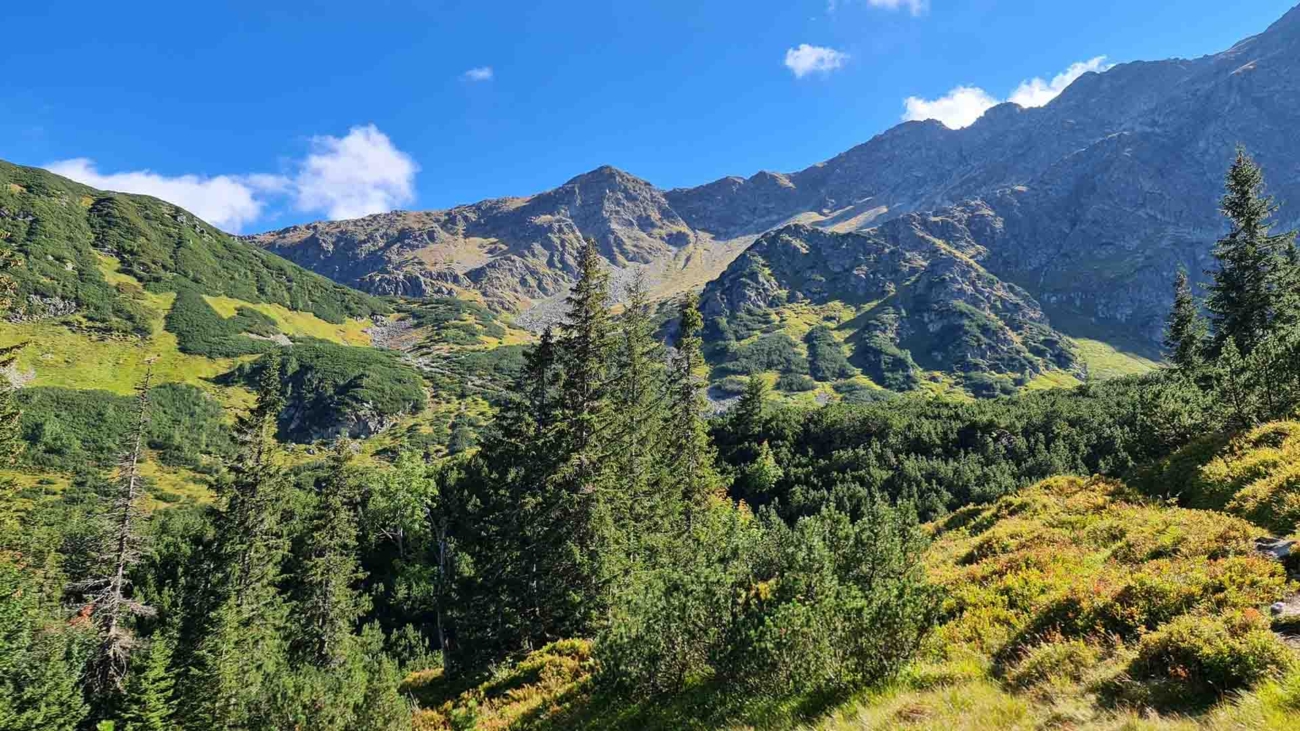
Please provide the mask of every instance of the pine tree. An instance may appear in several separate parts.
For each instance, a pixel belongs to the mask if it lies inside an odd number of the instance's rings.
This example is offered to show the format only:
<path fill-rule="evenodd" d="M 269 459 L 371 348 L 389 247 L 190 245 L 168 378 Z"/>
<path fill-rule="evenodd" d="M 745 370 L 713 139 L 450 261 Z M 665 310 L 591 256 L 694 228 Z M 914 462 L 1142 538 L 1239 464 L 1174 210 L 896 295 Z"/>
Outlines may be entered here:
<path fill-rule="evenodd" d="M 560 417 L 564 423 L 565 448 L 572 461 L 573 478 L 577 483 L 591 485 L 598 467 L 599 435 L 608 422 L 609 363 L 615 347 L 609 311 L 608 277 L 594 240 L 587 239 L 578 259 L 578 278 L 566 300 L 567 312 L 561 326 L 560 344 L 564 377 L 561 387 Z"/>
<path fill-rule="evenodd" d="M 168 731 L 175 728 L 174 719 L 176 708 L 174 693 L 174 678 L 171 667 L 172 655 L 172 645 L 169 638 L 159 635 L 150 640 L 147 650 L 137 655 L 134 662 L 135 667 L 127 683 L 122 718 L 124 731 Z"/>
<path fill-rule="evenodd" d="M 706 428 L 705 415 L 707 405 L 699 372 L 704 368 L 701 334 L 703 320 L 698 308 L 698 298 L 689 293 L 680 304 L 678 333 L 671 377 L 669 448 L 673 461 L 670 472 L 678 482 L 688 513 L 701 505 L 711 496 L 720 494 L 723 485 L 715 469 L 716 456 Z"/>
<path fill-rule="evenodd" d="M 639 273 L 628 288 L 626 309 L 619 322 L 618 344 L 614 359 L 611 395 L 613 407 L 610 449 L 616 505 L 613 519 L 616 525 L 637 525 L 636 531 L 622 531 L 628 538 L 643 535 L 661 526 L 673 509 L 663 495 L 666 479 L 664 468 L 667 376 L 666 357 L 662 344 L 655 337 L 648 294 L 643 277 Z"/>
<path fill-rule="evenodd" d="M 1175 366 L 1187 372 L 1193 371 L 1201 365 L 1208 330 L 1208 326 L 1201 314 L 1185 270 L 1179 269 L 1175 279 L 1175 294 L 1173 307 L 1168 317 L 1164 343 L 1166 355 Z"/>
<path fill-rule="evenodd" d="M 278 677 L 286 670 L 287 605 L 278 588 L 288 540 L 281 520 L 289 488 L 278 460 L 274 433 L 283 403 L 280 360 L 272 354 L 266 358 L 259 376 L 257 403 L 239 422 L 235 433 L 241 450 L 218 487 L 225 504 L 215 519 L 216 539 L 211 606 L 191 666 L 183 711 L 189 726 L 217 729 L 236 728 L 258 715 Z"/>
<path fill-rule="evenodd" d="M 359 618 L 368 608 L 365 599 L 356 588 L 365 575 L 357 561 L 357 521 L 355 506 L 357 497 L 353 475 L 349 471 L 354 446 L 349 440 L 340 439 L 331 455 L 327 473 L 319 483 L 317 501 L 306 538 L 305 556 L 298 579 L 300 590 L 297 613 L 306 659 L 320 667 L 336 667 L 344 662 Z"/>
<path fill-rule="evenodd" d="M 143 482 L 140 471 L 150 410 L 149 390 L 151 386 L 153 360 L 149 358 L 144 376 L 137 389 L 136 422 L 118 472 L 116 493 L 107 516 L 106 545 L 103 553 L 108 574 L 86 581 L 81 588 L 88 591 L 88 601 L 94 622 L 100 633 L 100 646 L 94 662 L 94 685 L 100 691 L 121 690 L 127 675 L 134 636 L 128 622 L 133 616 L 153 616 L 154 610 L 131 597 L 130 569 L 140 560 L 138 524 L 142 516 Z"/>
<path fill-rule="evenodd" d="M 1262 170 L 1242 148 L 1238 148 L 1237 156 L 1226 177 L 1226 191 L 1220 207 L 1231 223 L 1229 234 L 1217 242 L 1214 251 L 1218 266 L 1209 289 L 1206 305 L 1211 314 L 1216 354 L 1222 350 L 1227 339 L 1233 340 L 1241 357 L 1247 357 L 1259 341 L 1266 337 L 1277 320 L 1288 316 L 1280 311 L 1292 294 L 1287 290 L 1294 284 L 1295 272 L 1288 264 L 1288 254 L 1294 242 L 1294 233 L 1271 235 L 1272 217 L 1276 210 L 1275 202 L 1266 195 Z"/>
<path fill-rule="evenodd" d="M 458 546 L 475 570 L 457 578 L 457 601 L 454 606 L 453 631 L 444 633 L 442 645 L 449 672 L 470 672 L 531 646 L 538 621 L 539 590 L 546 580 L 542 573 L 544 566 L 535 548 L 545 532 L 553 477 L 564 458 L 559 442 L 559 385 L 562 378 L 558 350 L 552 328 L 546 328 L 538 344 L 525 353 L 525 366 L 496 416 L 480 450 L 454 488 L 455 493 L 464 493 L 463 516 L 446 523 Z"/>

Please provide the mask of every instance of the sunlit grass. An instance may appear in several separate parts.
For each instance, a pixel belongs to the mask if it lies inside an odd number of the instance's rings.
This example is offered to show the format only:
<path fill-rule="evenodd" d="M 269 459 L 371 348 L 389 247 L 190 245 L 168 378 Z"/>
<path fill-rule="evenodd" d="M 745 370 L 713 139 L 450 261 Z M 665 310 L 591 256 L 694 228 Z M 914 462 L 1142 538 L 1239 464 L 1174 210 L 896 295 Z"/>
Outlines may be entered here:
<path fill-rule="evenodd" d="M 1159 367 L 1158 363 L 1134 352 L 1123 350 L 1100 340 L 1081 338 L 1074 338 L 1081 359 L 1088 368 L 1090 378 L 1102 380 L 1146 373 Z"/>

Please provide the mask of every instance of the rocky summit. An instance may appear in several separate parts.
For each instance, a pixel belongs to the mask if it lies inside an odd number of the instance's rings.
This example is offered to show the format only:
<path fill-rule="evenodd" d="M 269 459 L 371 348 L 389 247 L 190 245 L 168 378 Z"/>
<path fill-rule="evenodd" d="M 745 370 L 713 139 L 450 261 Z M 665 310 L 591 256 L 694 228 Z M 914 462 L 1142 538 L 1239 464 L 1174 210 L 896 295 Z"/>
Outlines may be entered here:
<path fill-rule="evenodd" d="M 525 312 L 564 292 L 572 278 L 575 246 L 582 236 L 593 236 L 615 269 L 650 268 L 663 294 L 701 285 L 764 232 L 797 222 L 836 232 L 868 230 L 912 213 L 934 212 L 933 220 L 953 220 L 963 210 L 984 209 L 988 225 L 970 231 L 985 272 L 1017 286 L 1066 332 L 1155 345 L 1171 298 L 1170 279 L 1180 264 L 1198 277 L 1210 266 L 1210 246 L 1225 228 L 1216 211 L 1222 176 L 1238 143 L 1247 146 L 1265 168 L 1285 224 L 1299 220 L 1300 159 L 1288 131 L 1300 127 L 1300 12 L 1292 10 L 1265 31 L 1217 54 L 1195 59 L 1127 63 L 1081 77 L 1047 106 L 1026 109 L 1010 103 L 995 106 L 968 128 L 953 130 L 935 121 L 903 123 L 823 163 L 789 174 L 763 172 L 746 179 L 731 176 L 699 187 L 665 191 L 609 166 L 576 177 L 558 188 L 531 197 L 498 199 L 438 212 L 397 212 L 348 221 L 307 224 L 251 237 L 252 241 L 331 278 L 378 294 L 477 293 L 498 310 Z"/>

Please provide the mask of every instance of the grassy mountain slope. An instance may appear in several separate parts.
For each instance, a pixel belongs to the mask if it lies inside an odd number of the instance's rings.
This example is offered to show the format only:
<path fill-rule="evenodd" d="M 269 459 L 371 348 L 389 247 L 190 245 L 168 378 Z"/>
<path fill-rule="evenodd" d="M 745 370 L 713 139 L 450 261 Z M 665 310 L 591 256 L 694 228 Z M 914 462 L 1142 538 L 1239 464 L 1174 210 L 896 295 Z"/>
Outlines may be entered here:
<path fill-rule="evenodd" d="M 1038 303 L 1021 288 L 998 280 L 977 262 L 988 252 L 975 240 L 975 232 L 995 225 L 995 217 L 984 207 L 970 207 L 944 217 L 908 216 L 861 234 L 829 232 L 796 224 L 764 235 L 704 290 L 702 304 L 709 328 L 716 377 L 778 372 L 777 389 L 791 391 L 833 390 L 850 398 L 873 397 L 863 381 L 894 391 L 916 390 L 924 384 L 955 383 L 978 397 L 1007 394 L 1045 376 L 1063 384 L 1075 383 L 1085 373 L 1073 342 L 1051 328 Z"/>
<path fill-rule="evenodd" d="M 593 682 L 590 646 L 574 641 L 547 646 L 479 686 L 448 686 L 437 673 L 414 673 L 405 684 L 419 702 L 417 729 L 460 728 L 473 721 L 480 728 L 729 728 L 931 729 L 1036 728 L 1118 729 L 1289 728 L 1300 715 L 1300 645 L 1294 637 L 1299 606 L 1270 621 L 1268 608 L 1275 602 L 1297 603 L 1298 584 L 1286 575 L 1300 567 L 1257 551 L 1257 538 L 1297 531 L 1296 515 L 1268 527 L 1222 512 L 1179 507 L 1106 478 L 1056 477 L 987 505 L 968 506 L 928 526 L 934 540 L 924 559 L 928 574 L 947 596 L 942 621 L 923 656 L 896 681 L 851 698 L 811 698 L 774 707 L 760 703 L 734 708 L 707 685 L 666 705 L 640 706 L 602 697 Z M 1278 477 L 1300 468 L 1294 445 L 1300 425 L 1286 423 L 1264 426 L 1225 447 L 1190 449 L 1139 481 L 1150 489 L 1157 485 L 1180 492 L 1190 504 L 1203 500 L 1203 485 L 1218 485 L 1217 502 L 1255 504 L 1261 492 L 1300 494 Z M 1244 468 L 1268 463 L 1270 470 Z"/>
<path fill-rule="evenodd" d="M 282 417 L 281 438 L 304 442 L 338 433 L 383 437 L 366 446 L 369 453 L 412 441 L 434 451 L 444 450 L 456 432 L 460 444 L 469 444 L 487 406 L 480 393 L 508 378 L 526 334 L 500 322 L 479 305 L 451 300 L 403 305 L 399 314 L 391 304 L 337 284 L 210 227 L 183 210 L 153 198 L 97 191 L 41 170 L 0 163 L 0 241 L 16 254 L 14 305 L 0 329 L 0 347 L 22 346 L 7 375 L 20 389 L 28 463 L 10 472 L 33 491 L 66 485 L 81 469 L 111 466 L 127 427 L 133 392 L 152 362 L 156 429 L 150 438 L 150 472 L 165 493 L 202 498 L 211 460 L 230 453 L 227 433 L 235 415 L 251 404 L 250 380 L 263 356 L 278 350 L 287 355 L 289 405 Z M 404 350 L 437 350 L 438 362 L 468 360 L 428 383 Z M 440 320 L 432 311 L 453 311 Z"/>

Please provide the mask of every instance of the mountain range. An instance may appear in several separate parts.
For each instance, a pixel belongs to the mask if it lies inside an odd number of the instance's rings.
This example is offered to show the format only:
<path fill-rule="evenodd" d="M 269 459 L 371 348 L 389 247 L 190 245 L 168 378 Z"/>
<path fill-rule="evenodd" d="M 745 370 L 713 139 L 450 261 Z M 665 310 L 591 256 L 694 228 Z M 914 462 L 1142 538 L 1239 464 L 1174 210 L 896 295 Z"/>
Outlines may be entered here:
<path fill-rule="evenodd" d="M 1127 63 L 1085 74 L 1044 107 L 995 106 L 969 127 L 953 130 L 936 121 L 905 122 L 831 159 L 797 172 L 728 177 L 694 188 L 664 190 L 623 171 L 604 166 L 535 196 L 491 200 L 441 211 L 384 213 L 355 220 L 311 223 L 248 237 L 249 241 L 329 278 L 375 294 L 455 294 L 480 298 L 496 310 L 520 314 L 523 324 L 545 322 L 572 279 L 577 248 L 583 237 L 594 237 L 616 274 L 645 269 L 661 296 L 700 286 L 722 276 L 763 233 L 796 223 L 834 233 L 867 232 L 878 241 L 910 229 L 886 224 L 919 213 L 924 220 L 953 221 L 978 208 L 981 224 L 969 230 L 970 260 L 1065 333 L 1129 342 L 1152 351 L 1159 340 L 1176 267 L 1184 266 L 1198 279 L 1211 264 L 1210 246 L 1225 228 L 1217 209 L 1222 177 L 1237 145 L 1243 145 L 1262 163 L 1286 224 L 1297 221 L 1300 197 L 1300 154 L 1289 134 L 1300 122 L 1300 9 L 1293 9 L 1262 33 L 1202 59 Z"/>

